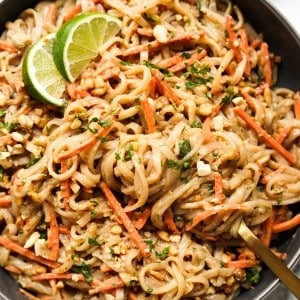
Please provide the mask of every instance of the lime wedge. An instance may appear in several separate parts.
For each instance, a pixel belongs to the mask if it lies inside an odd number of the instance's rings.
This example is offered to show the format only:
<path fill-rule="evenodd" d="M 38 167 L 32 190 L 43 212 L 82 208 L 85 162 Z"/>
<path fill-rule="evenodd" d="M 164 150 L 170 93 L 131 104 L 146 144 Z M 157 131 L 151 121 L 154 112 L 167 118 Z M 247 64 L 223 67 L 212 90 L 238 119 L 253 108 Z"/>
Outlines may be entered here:
<path fill-rule="evenodd" d="M 44 102 L 60 106 L 64 105 L 64 100 L 62 97 L 66 87 L 66 82 L 65 80 L 57 69 L 53 60 L 52 49 L 53 40 L 55 35 L 53 34 L 49 34 L 41 39 L 32 46 L 27 53 L 24 59 L 22 69 L 23 80 L 26 88 L 31 95 L 36 99 Z"/>
<path fill-rule="evenodd" d="M 53 55 L 54 61 L 58 69 L 65 79 L 73 83 L 77 77 L 81 74 L 84 69 L 92 60 L 96 58 L 99 53 L 99 48 L 111 37 L 115 36 L 119 31 L 121 27 L 121 21 L 117 18 L 107 14 L 97 13 L 85 13 L 77 16 L 64 24 L 57 32 L 53 44 Z"/>

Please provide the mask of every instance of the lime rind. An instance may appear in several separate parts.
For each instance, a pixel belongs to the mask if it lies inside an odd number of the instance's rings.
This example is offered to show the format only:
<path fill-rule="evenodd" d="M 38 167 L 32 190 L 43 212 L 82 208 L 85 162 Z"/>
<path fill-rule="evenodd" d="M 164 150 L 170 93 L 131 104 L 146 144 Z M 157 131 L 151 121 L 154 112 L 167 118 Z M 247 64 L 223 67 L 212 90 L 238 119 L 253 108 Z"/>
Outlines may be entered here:
<path fill-rule="evenodd" d="M 101 45 L 107 41 L 111 37 L 116 35 L 119 31 L 121 27 L 121 21 L 117 18 L 108 14 L 98 13 L 85 13 L 75 17 L 64 24 L 62 26 L 56 34 L 53 44 L 53 53 L 54 61 L 58 69 L 64 78 L 70 82 L 74 82 L 77 77 L 81 74 L 84 69 L 91 61 L 97 57 Z"/>
<path fill-rule="evenodd" d="M 65 101 L 62 97 L 66 87 L 66 82 L 65 80 L 57 69 L 52 56 L 52 44 L 55 34 L 51 34 L 44 37 L 32 46 L 27 53 L 24 59 L 22 70 L 23 80 L 26 88 L 33 98 L 41 101 L 59 106 L 64 106 Z"/>

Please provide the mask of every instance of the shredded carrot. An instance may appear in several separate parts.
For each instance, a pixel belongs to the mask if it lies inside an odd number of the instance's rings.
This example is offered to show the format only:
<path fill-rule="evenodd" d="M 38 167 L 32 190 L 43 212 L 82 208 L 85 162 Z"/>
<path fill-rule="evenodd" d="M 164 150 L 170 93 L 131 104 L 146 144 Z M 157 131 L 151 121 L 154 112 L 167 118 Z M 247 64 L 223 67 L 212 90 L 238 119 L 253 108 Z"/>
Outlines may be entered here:
<path fill-rule="evenodd" d="M 57 11 L 57 5 L 53 3 L 51 3 L 47 5 L 46 17 L 46 21 L 50 23 L 51 24 L 55 24 L 56 17 Z"/>
<path fill-rule="evenodd" d="M 8 263 L 5 267 L 5 269 L 9 272 L 17 274 L 22 274 L 22 271 L 20 269 L 13 265 L 9 264 Z"/>
<path fill-rule="evenodd" d="M 233 49 L 235 57 L 236 57 L 237 61 L 240 61 L 241 59 L 241 55 L 240 51 L 238 47 L 238 41 L 237 36 L 234 30 L 234 20 L 231 15 L 227 15 L 226 20 L 226 30 L 227 30 L 230 47 Z"/>
<path fill-rule="evenodd" d="M 13 44 L 7 41 L 0 40 L 0 50 L 5 51 L 12 53 L 18 52 L 18 51 L 17 47 Z"/>
<path fill-rule="evenodd" d="M 48 260 L 42 257 L 38 256 L 35 255 L 34 252 L 31 251 L 22 247 L 22 246 L 6 237 L 2 236 L 0 236 L 0 244 L 6 248 L 25 257 L 27 257 L 29 259 L 47 266 L 51 268 L 56 268 L 60 266 L 60 264 L 56 262 Z"/>
<path fill-rule="evenodd" d="M 54 279 L 63 280 L 71 280 L 74 275 L 76 276 L 76 280 L 84 280 L 84 276 L 82 274 L 72 273 L 42 273 L 31 277 L 31 279 L 35 281 L 50 280 Z"/>
<path fill-rule="evenodd" d="M 291 126 L 283 128 L 280 132 L 276 137 L 276 141 L 280 144 L 283 144 L 284 141 L 290 133 L 292 131 L 293 127 Z"/>
<path fill-rule="evenodd" d="M 102 137 L 106 137 L 111 130 L 113 129 L 113 125 L 110 125 L 97 132 L 94 136 L 89 139 L 84 143 L 77 147 L 66 152 L 59 156 L 59 160 L 63 160 L 71 158 L 76 155 L 88 150 L 94 145 L 95 145 L 98 140 Z"/>
<path fill-rule="evenodd" d="M 158 70 L 154 69 L 156 70 L 153 70 L 153 74 L 157 80 L 157 87 L 160 93 L 166 97 L 170 102 L 177 106 L 178 106 L 181 104 L 181 100 L 180 99 L 168 84 L 168 83 L 164 81 L 162 73 Z"/>
<path fill-rule="evenodd" d="M 229 211 L 236 210 L 241 210 L 244 208 L 239 204 L 232 204 L 229 206 L 227 205 L 226 207 L 223 203 L 223 205 L 215 206 L 214 208 L 203 211 L 194 216 L 191 222 L 185 225 L 186 232 L 191 230 L 201 222 L 214 215 L 225 210 Z"/>
<path fill-rule="evenodd" d="M 245 99 L 250 108 L 255 112 L 256 110 L 255 102 L 252 96 L 250 96 L 250 94 L 244 90 L 242 88 L 241 93 L 242 95 Z"/>
<path fill-rule="evenodd" d="M 178 55 L 174 55 L 174 56 L 169 57 L 163 60 L 159 63 L 159 66 L 162 68 L 168 68 L 177 64 L 183 61 L 184 58 L 182 56 Z"/>
<path fill-rule="evenodd" d="M 180 232 L 177 227 L 174 221 L 174 218 L 172 210 L 169 207 L 164 214 L 164 221 L 168 229 L 174 234 L 180 234 Z"/>
<path fill-rule="evenodd" d="M 156 131 L 155 120 L 154 113 L 150 104 L 147 97 L 144 97 L 140 99 L 140 101 L 141 107 L 143 111 L 145 119 L 148 129 L 148 133 L 152 133 Z"/>
<path fill-rule="evenodd" d="M 69 235 L 70 233 L 70 229 L 68 227 L 64 226 L 59 226 L 59 233 L 65 235 Z"/>
<path fill-rule="evenodd" d="M 196 33 L 189 33 L 179 34 L 170 39 L 165 43 L 160 43 L 159 41 L 155 40 L 151 42 L 143 44 L 137 46 L 133 46 L 123 51 L 121 55 L 124 57 L 138 54 L 143 51 L 147 51 L 152 52 L 162 47 L 166 46 L 170 46 L 173 44 L 180 43 L 184 43 L 191 42 L 191 41 L 200 37 L 200 34 L 195 32 Z"/>
<path fill-rule="evenodd" d="M 151 214 L 151 209 L 149 208 L 144 209 L 141 213 L 140 213 L 138 218 L 134 224 L 135 228 L 139 230 L 141 230 L 145 225 Z M 128 213 L 127 214 L 128 216 Z"/>
<path fill-rule="evenodd" d="M 61 181 L 61 189 L 63 196 L 63 203 L 64 207 L 66 210 L 70 210 L 69 202 L 71 195 L 70 180 L 68 179 Z M 67 163 L 67 159 L 63 159 L 59 162 L 61 162 L 61 172 L 62 174 L 68 171 Z"/>
<path fill-rule="evenodd" d="M 24 289 L 22 288 L 20 288 L 20 292 L 27 298 L 25 299 L 32 300 L 41 300 L 41 299 L 40 297 L 36 297 Z"/>
<path fill-rule="evenodd" d="M 250 76 L 251 68 L 250 62 L 249 47 L 248 38 L 247 33 L 245 29 L 241 29 L 238 32 L 239 37 L 240 35 L 240 47 L 242 51 L 243 51 L 246 56 L 246 64 L 244 72 L 246 76 Z"/>
<path fill-rule="evenodd" d="M 107 279 L 102 282 L 98 282 L 100 283 L 93 289 L 90 289 L 89 292 L 90 295 L 101 293 L 116 289 L 116 288 L 120 288 L 124 286 L 124 282 L 121 280 L 119 276 L 112 276 L 111 278 Z"/>
<path fill-rule="evenodd" d="M 52 261 L 56 261 L 58 257 L 59 253 L 59 227 L 57 222 L 57 218 L 54 206 L 51 204 L 47 202 L 45 202 L 45 204 L 48 210 L 50 218 L 50 226 L 48 236 L 48 241 L 51 251 L 48 259 Z"/>
<path fill-rule="evenodd" d="M 109 265 L 105 264 L 107 263 L 102 263 L 100 267 L 100 271 L 103 273 L 107 273 L 113 270 L 112 269 Z"/>
<path fill-rule="evenodd" d="M 235 73 L 236 67 L 236 62 L 232 61 L 226 68 L 225 70 L 228 75 L 233 75 Z"/>
<path fill-rule="evenodd" d="M 205 220 L 211 216 L 217 214 L 217 211 L 213 210 L 207 210 L 197 214 L 198 215 L 194 217 L 191 223 L 188 223 L 185 227 L 186 231 L 190 231 L 191 230 L 201 222 Z"/>
<path fill-rule="evenodd" d="M 156 89 L 157 81 L 156 77 L 152 76 L 149 87 L 149 97 L 152 97 L 150 98 L 155 99 L 156 95 Z"/>
<path fill-rule="evenodd" d="M 271 66 L 270 57 L 268 46 L 268 44 L 264 42 L 264 43 L 261 44 L 261 49 L 262 61 L 264 77 L 266 83 L 270 86 L 272 85 L 272 70 Z"/>
<path fill-rule="evenodd" d="M 283 157 L 291 164 L 294 164 L 296 161 L 294 157 L 280 144 L 271 136 L 257 123 L 240 107 L 235 107 L 234 110 L 235 113 L 246 122 L 249 127 L 254 130 L 259 137 L 262 137 L 266 144 L 267 144 L 280 154 Z"/>
<path fill-rule="evenodd" d="M 84 98 L 90 95 L 90 93 L 85 89 L 77 83 L 76 82 L 74 83 L 67 83 L 67 91 L 72 100 L 76 100 L 80 98 Z"/>
<path fill-rule="evenodd" d="M 298 119 L 299 121 L 300 117 L 300 95 L 298 91 L 294 96 L 294 111 L 296 119 Z"/>
<path fill-rule="evenodd" d="M 267 184 L 271 177 L 272 178 L 274 175 L 279 174 L 286 168 L 284 166 L 280 166 L 280 167 L 276 169 L 277 170 L 271 172 L 267 172 L 268 169 L 266 169 L 264 177 L 262 177 L 261 182 L 261 183 L 266 184 Z"/>
<path fill-rule="evenodd" d="M 274 210 L 272 210 L 270 215 L 266 221 L 264 222 L 263 227 L 263 233 L 260 237 L 260 239 L 265 246 L 269 247 L 272 239 L 272 227 L 274 223 L 275 218 L 275 214 Z"/>
<path fill-rule="evenodd" d="M 138 298 L 134 292 L 130 291 L 128 294 L 128 300 L 138 300 Z"/>
<path fill-rule="evenodd" d="M 212 119 L 211 117 L 207 117 L 203 123 L 202 129 L 203 141 L 204 143 L 208 143 L 212 141 L 213 141 L 213 135 L 211 133 L 211 129 Z"/>
<path fill-rule="evenodd" d="M 153 36 L 153 32 L 151 28 L 143 28 L 139 27 L 138 29 L 137 27 L 137 33 L 140 35 L 144 36 L 151 37 Z"/>
<path fill-rule="evenodd" d="M 77 14 L 81 12 L 82 9 L 81 4 L 79 4 L 75 6 L 71 9 L 65 14 L 64 19 L 65 22 L 71 19 L 77 15 Z"/>
<path fill-rule="evenodd" d="M 202 51 L 198 53 L 198 52 L 192 54 L 190 58 L 180 61 L 175 65 L 169 68 L 169 71 L 174 73 L 180 71 L 184 69 L 188 66 L 192 65 L 200 60 L 207 55 L 207 54 L 206 50 L 203 49 Z"/>
<path fill-rule="evenodd" d="M 123 209 L 119 202 L 114 195 L 111 190 L 105 182 L 101 182 L 100 187 L 107 200 L 109 205 L 113 210 L 118 219 L 119 219 L 123 222 L 122 223 L 128 232 L 133 243 L 139 248 L 141 252 L 144 257 L 148 257 L 150 255 L 148 247 L 141 237 L 131 221 L 126 214 Z"/>
<path fill-rule="evenodd" d="M 225 197 L 223 192 L 223 188 L 222 175 L 218 172 L 217 171 L 214 175 L 214 187 L 215 195 L 220 203 L 222 203 L 223 202 Z"/>
<path fill-rule="evenodd" d="M 286 221 L 279 223 L 274 224 L 272 229 L 273 233 L 277 233 L 289 230 L 299 225 L 300 223 L 300 214 L 297 214 L 292 218 Z"/>
<path fill-rule="evenodd" d="M 3 196 L 1 192 L 0 197 L 0 208 L 4 208 L 10 206 L 12 202 L 12 198 L 11 195 L 6 195 L 5 193 Z"/>
<path fill-rule="evenodd" d="M 252 260 L 247 259 L 243 259 L 241 260 L 231 261 L 226 263 L 226 267 L 230 268 L 231 267 L 241 269 L 250 268 L 256 265 L 256 262 Z"/>

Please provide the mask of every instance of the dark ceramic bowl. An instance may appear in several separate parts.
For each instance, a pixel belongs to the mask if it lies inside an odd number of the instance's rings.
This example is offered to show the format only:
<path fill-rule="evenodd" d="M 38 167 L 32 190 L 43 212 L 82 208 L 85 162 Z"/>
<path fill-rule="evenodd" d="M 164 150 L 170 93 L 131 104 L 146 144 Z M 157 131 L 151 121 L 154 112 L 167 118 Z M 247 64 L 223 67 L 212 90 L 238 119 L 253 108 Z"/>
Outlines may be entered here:
<path fill-rule="evenodd" d="M 234 3 L 238 5 L 249 22 L 259 33 L 263 33 L 264 39 L 269 43 L 271 51 L 282 57 L 282 62 L 279 67 L 278 74 L 279 75 L 277 85 L 287 87 L 296 90 L 300 90 L 300 41 L 299 37 L 280 13 L 264 0 L 233 0 Z M 262 272 L 262 280 L 254 289 L 242 292 L 237 300 L 247 300 L 251 299 L 260 300 L 270 300 L 295 299 L 267 268 L 264 268 Z M 286 252 L 288 256 L 286 262 L 291 269 L 300 273 L 300 228 L 297 231 L 289 232 L 281 236 L 280 240 L 276 245 L 281 251 Z M 7 0 L 0 0 L 0 30 L 2 31 L 6 21 L 15 19 L 23 9 L 34 7 L 38 1 L 30 0 L 15 1 Z M 0 269 L 0 299 L 11 300 L 26 300 L 19 292 L 19 288 L 15 281 L 2 269 Z M 293 208 L 299 212 L 299 204 Z"/>

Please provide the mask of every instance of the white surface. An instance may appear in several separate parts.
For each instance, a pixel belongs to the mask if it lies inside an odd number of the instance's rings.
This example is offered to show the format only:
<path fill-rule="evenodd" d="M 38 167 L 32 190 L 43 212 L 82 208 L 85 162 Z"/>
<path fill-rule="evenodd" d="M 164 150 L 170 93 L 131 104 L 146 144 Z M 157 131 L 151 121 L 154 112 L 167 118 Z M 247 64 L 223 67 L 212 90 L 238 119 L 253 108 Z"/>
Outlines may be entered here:
<path fill-rule="evenodd" d="M 278 9 L 299 34 L 300 36 L 300 1 L 298 0 L 268 0 L 274 7 Z"/>

